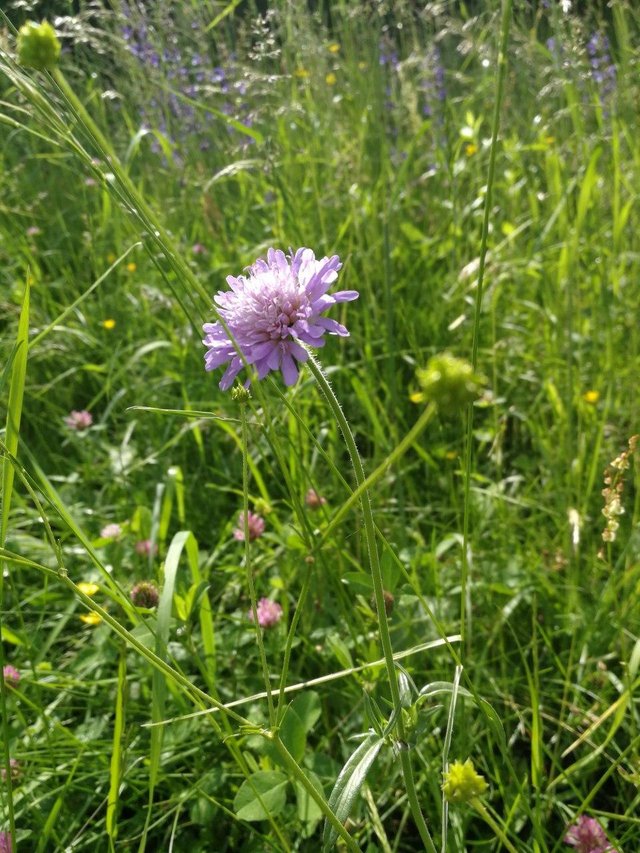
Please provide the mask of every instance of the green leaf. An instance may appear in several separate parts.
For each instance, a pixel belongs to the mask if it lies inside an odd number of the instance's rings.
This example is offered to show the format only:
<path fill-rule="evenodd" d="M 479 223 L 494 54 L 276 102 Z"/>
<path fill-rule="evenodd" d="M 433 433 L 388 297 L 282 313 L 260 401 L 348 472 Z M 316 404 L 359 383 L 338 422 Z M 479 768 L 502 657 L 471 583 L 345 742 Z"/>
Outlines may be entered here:
<path fill-rule="evenodd" d="M 241 786 L 234 799 L 233 807 L 238 818 L 247 821 L 258 821 L 273 817 L 280 813 L 286 804 L 286 787 L 288 780 L 286 775 L 278 771 L 258 771 L 250 776 Z"/>
<path fill-rule="evenodd" d="M 298 716 L 304 728 L 305 732 L 310 732 L 317 721 L 320 717 L 322 712 L 319 695 L 314 691 L 306 691 L 294 699 L 292 703 L 292 707 Z"/>
<path fill-rule="evenodd" d="M 354 752 L 347 761 L 339 775 L 329 799 L 329 805 L 340 822 L 344 823 L 350 815 L 356 798 L 366 778 L 367 774 L 385 741 L 372 731 Z M 337 837 L 337 832 L 326 820 L 323 835 L 323 850 L 328 851 L 332 849 Z"/>
<path fill-rule="evenodd" d="M 319 806 L 300 782 L 296 782 L 294 785 L 296 796 L 296 807 L 298 819 L 305 824 L 305 837 L 309 836 L 322 816 L 322 812 Z M 309 780 L 322 796 L 324 799 L 324 793 L 322 785 L 318 777 L 313 772 L 306 770 L 306 775 Z"/>
<path fill-rule="evenodd" d="M 298 764 L 304 756 L 306 745 L 306 732 L 303 724 L 292 704 L 287 709 L 279 729 L 279 734 L 282 742 Z"/>

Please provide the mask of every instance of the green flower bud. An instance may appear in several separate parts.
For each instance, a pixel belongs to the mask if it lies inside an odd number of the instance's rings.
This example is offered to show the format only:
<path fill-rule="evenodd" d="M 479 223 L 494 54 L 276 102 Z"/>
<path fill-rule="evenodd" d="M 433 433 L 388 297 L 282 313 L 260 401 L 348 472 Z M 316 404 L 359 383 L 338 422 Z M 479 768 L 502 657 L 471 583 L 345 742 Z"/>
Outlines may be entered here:
<path fill-rule="evenodd" d="M 476 772 L 471 759 L 467 759 L 464 763 L 457 761 L 453 762 L 445 774 L 442 788 L 446 798 L 449 802 L 458 804 L 466 803 L 483 794 L 489 788 L 486 780 Z"/>
<path fill-rule="evenodd" d="M 44 21 L 39 24 L 30 20 L 20 28 L 17 42 L 18 60 L 21 65 L 41 70 L 53 67 L 57 62 L 61 50 L 61 46 L 54 29 L 48 22 Z"/>
<path fill-rule="evenodd" d="M 232 399 L 242 405 L 246 404 L 250 398 L 251 395 L 248 389 L 241 385 L 236 385 L 232 390 Z"/>
<path fill-rule="evenodd" d="M 432 357 L 424 368 L 417 371 L 416 375 L 422 390 L 420 394 L 415 394 L 410 398 L 417 403 L 424 400 L 435 402 L 442 411 L 452 412 L 459 410 L 479 397 L 483 386 L 486 382 L 485 378 L 475 373 L 470 363 L 445 352 Z"/>

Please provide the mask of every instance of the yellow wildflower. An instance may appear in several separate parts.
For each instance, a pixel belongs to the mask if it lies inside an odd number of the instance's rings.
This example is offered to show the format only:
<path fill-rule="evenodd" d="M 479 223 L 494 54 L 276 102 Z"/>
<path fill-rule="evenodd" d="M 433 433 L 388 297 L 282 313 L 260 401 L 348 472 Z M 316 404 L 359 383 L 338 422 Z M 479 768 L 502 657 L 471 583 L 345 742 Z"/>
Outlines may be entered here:
<path fill-rule="evenodd" d="M 424 401 L 425 397 L 423 392 L 418 391 L 410 394 L 409 397 L 410 401 L 414 403 L 419 403 Z"/>
<path fill-rule="evenodd" d="M 325 81 L 327 85 L 331 86 L 335 85 L 337 81 L 337 77 L 335 73 L 334 72 L 330 72 L 325 76 Z"/>
<path fill-rule="evenodd" d="M 80 617 L 81 621 L 90 626 L 96 626 L 102 622 L 102 617 L 98 614 L 92 611 L 85 614 L 81 614 Z"/>
<path fill-rule="evenodd" d="M 137 268 L 137 266 L 135 262 L 129 262 L 126 266 L 126 270 L 131 273 L 135 272 Z"/>
<path fill-rule="evenodd" d="M 442 788 L 446 799 L 453 803 L 466 803 L 483 794 L 488 787 L 486 780 L 476 772 L 471 759 L 467 759 L 464 763 L 457 761 L 453 762 L 444 776 L 444 782 Z"/>
<path fill-rule="evenodd" d="M 478 149 L 477 145 L 473 143 L 468 143 L 465 147 L 465 152 L 467 157 L 470 157 L 477 153 Z"/>
<path fill-rule="evenodd" d="M 600 395 L 597 390 L 587 390 L 583 395 L 583 399 L 586 403 L 590 405 L 594 405 L 598 402 Z"/>
<path fill-rule="evenodd" d="M 335 42 L 328 45 L 328 51 L 333 54 L 337 54 L 340 50 L 340 44 Z"/>
<path fill-rule="evenodd" d="M 115 319 L 111 318 L 107 318 L 102 322 L 102 326 L 107 330 L 112 330 L 116 327 L 116 323 Z"/>
<path fill-rule="evenodd" d="M 111 265 L 112 264 L 116 261 L 116 255 L 113 253 L 109 253 L 106 258 L 107 262 Z"/>
<path fill-rule="evenodd" d="M 294 72 L 294 76 L 301 79 L 305 79 L 309 77 L 309 71 L 302 67 L 298 67 L 300 68 L 296 68 Z"/>
<path fill-rule="evenodd" d="M 92 582 L 79 582 L 77 585 L 79 591 L 88 596 L 93 596 L 99 590 L 99 586 Z"/>

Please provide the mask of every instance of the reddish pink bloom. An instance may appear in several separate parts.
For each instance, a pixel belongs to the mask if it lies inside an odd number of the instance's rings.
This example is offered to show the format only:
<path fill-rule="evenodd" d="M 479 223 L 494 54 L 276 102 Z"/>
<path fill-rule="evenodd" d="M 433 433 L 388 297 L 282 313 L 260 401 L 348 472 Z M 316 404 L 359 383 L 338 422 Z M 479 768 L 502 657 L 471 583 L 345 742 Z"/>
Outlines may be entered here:
<path fill-rule="evenodd" d="M 312 488 L 309 488 L 305 496 L 305 502 L 307 506 L 311 509 L 317 509 L 321 506 L 326 504 L 326 498 L 320 496 L 316 490 Z"/>
<path fill-rule="evenodd" d="M 6 832 L 0 832 L 0 853 L 12 853 L 12 846 L 10 833 Z"/>
<path fill-rule="evenodd" d="M 3 667 L 3 677 L 4 681 L 7 685 L 15 687 L 18 683 L 21 677 L 19 671 L 11 665 L 7 665 Z"/>
<path fill-rule="evenodd" d="M 278 603 L 262 597 L 257 604 L 257 614 L 259 626 L 263 628 L 270 628 L 277 624 L 280 620 L 283 614 L 282 608 Z M 249 620 L 253 621 L 253 612 L 251 608 L 248 613 Z"/>
<path fill-rule="evenodd" d="M 141 556 L 145 556 L 148 557 L 153 554 L 153 555 L 157 554 L 158 550 L 157 545 L 153 544 L 150 539 L 146 539 L 137 542 L 135 546 L 136 553 Z"/>
<path fill-rule="evenodd" d="M 249 511 L 247 517 L 247 523 L 249 535 L 249 540 L 252 541 L 258 538 L 264 533 L 265 527 L 265 522 L 262 517 Z M 234 529 L 233 535 L 236 540 L 240 541 L 244 541 L 245 537 L 244 524 L 244 513 L 240 512 L 238 519 L 238 527 Z"/>
<path fill-rule="evenodd" d="M 82 431 L 90 427 L 93 422 L 93 418 L 90 412 L 86 410 L 77 411 L 73 410 L 65 419 L 65 423 L 71 430 Z"/>
<path fill-rule="evenodd" d="M 141 581 L 134 585 L 130 593 L 131 600 L 135 606 L 150 609 L 156 607 L 159 602 L 159 593 L 158 589 L 154 583 L 149 581 Z"/>
<path fill-rule="evenodd" d="M 603 828 L 597 819 L 582 815 L 577 818 L 575 823 L 568 828 L 564 839 L 565 843 L 576 848 L 577 853 L 618 853 L 615 849 L 609 842 Z"/>

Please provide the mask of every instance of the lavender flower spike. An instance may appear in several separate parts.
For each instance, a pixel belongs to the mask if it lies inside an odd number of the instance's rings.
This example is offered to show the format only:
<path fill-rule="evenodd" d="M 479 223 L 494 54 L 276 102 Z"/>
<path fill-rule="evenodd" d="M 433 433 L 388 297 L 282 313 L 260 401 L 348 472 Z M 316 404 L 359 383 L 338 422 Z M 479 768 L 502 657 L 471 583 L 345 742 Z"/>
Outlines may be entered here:
<path fill-rule="evenodd" d="M 331 294 L 326 293 L 336 279 L 341 263 L 337 255 L 316 260 L 314 252 L 308 248 L 301 248 L 287 257 L 282 251 L 270 248 L 265 259 L 258 259 L 248 270 L 248 276 L 226 277 L 231 290 L 218 293 L 214 300 L 246 362 L 255 368 L 258 378 L 262 379 L 271 371 L 281 370 L 286 385 L 294 384 L 298 376 L 297 362 L 306 362 L 309 353 L 301 344 L 317 347 L 323 346 L 325 333 L 348 337 L 348 330 L 337 321 L 321 316 L 337 303 L 355 300 L 359 295 L 357 291 L 341 291 Z M 244 365 L 233 344 L 220 322 L 204 324 L 205 370 L 214 370 L 224 364 L 229 363 L 220 383 L 222 391 L 229 388 Z"/>

